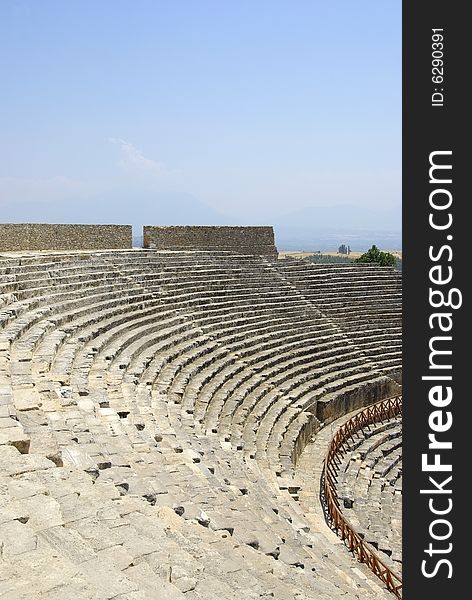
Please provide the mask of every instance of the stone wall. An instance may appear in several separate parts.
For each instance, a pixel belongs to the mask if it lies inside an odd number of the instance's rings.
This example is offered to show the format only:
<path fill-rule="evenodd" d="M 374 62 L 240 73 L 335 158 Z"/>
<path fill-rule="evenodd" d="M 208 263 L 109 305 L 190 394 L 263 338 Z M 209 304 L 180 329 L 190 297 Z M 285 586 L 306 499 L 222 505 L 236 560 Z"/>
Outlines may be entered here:
<path fill-rule="evenodd" d="M 365 382 L 363 385 L 356 386 L 353 390 L 349 390 L 336 395 L 332 399 L 328 396 L 318 401 L 316 408 L 316 418 L 325 424 L 329 423 L 348 413 L 375 403 L 381 400 L 401 394 L 401 386 L 396 382 L 388 377 L 381 377 L 374 381 Z"/>
<path fill-rule="evenodd" d="M 277 250 L 275 246 L 273 227 L 269 226 L 254 226 L 250 227 L 236 226 L 144 226 L 143 231 L 144 247 L 162 250 L 213 250 L 230 251 L 242 254 L 250 254 L 277 257 Z"/>
<path fill-rule="evenodd" d="M 0 224 L 0 251 L 6 252 L 13 251 L 68 250 L 90 250 L 132 248 L 132 225 L 95 225 L 73 224 Z"/>

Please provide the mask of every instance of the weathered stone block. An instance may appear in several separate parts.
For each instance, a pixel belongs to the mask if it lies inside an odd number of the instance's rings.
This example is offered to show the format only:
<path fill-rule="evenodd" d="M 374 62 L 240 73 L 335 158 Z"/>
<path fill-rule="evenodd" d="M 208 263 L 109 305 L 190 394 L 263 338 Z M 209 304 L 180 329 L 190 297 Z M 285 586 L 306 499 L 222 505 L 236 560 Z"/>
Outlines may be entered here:
<path fill-rule="evenodd" d="M 143 231 L 144 247 L 162 250 L 201 250 L 228 251 L 241 254 L 258 255 L 277 257 L 277 250 L 275 246 L 273 227 L 267 226 L 237 227 L 233 226 L 144 226 Z"/>
<path fill-rule="evenodd" d="M 24 251 L 59 250 L 90 250 L 132 248 L 132 225 L 105 225 L 73 224 L 40 224 L 36 223 L 20 224 L 0 224 L 0 252 Z"/>

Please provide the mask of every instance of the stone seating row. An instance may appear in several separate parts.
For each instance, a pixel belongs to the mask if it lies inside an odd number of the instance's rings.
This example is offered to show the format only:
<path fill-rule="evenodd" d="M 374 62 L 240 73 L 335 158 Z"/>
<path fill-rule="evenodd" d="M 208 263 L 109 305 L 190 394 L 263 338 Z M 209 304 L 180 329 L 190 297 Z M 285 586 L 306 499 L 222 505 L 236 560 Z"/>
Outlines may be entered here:
<path fill-rule="evenodd" d="M 317 546 L 320 536 L 309 528 L 293 501 L 297 486 L 286 483 L 300 450 L 301 439 L 318 429 L 317 404 L 388 383 L 334 322 L 275 272 L 269 261 L 247 258 L 244 269 L 231 270 L 241 258 L 225 255 L 222 266 L 219 257 L 186 254 L 183 261 L 178 253 L 120 256 L 121 263 L 110 253 L 93 259 L 108 276 L 85 279 L 80 271 L 91 258 L 80 258 L 76 281 L 74 273 L 60 273 L 54 284 L 27 288 L 33 297 L 24 299 L 19 288 L 11 290 L 10 317 L 0 330 L 0 398 L 5 398 L 6 418 L 21 429 L 22 441 L 17 439 L 14 451 L 30 452 L 31 457 L 45 456 L 66 481 L 66 473 L 84 473 L 93 485 L 105 486 L 114 493 L 110 506 L 127 499 L 147 508 L 155 520 L 171 518 L 176 527 L 200 528 L 231 541 L 230 556 L 246 549 L 278 565 L 268 578 L 250 569 L 252 554 L 239 569 L 241 576 L 267 581 L 267 589 L 284 599 L 288 580 L 301 598 L 352 595 L 365 584 L 347 556 L 327 543 Z M 187 598 L 211 597 L 223 577 L 226 597 L 234 597 L 235 587 L 225 587 L 224 568 L 215 561 L 215 578 L 207 578 L 203 568 L 184 591 Z M 123 550 L 112 551 L 111 572 L 123 583 L 126 578 L 115 573 Z M 141 588 L 127 590 L 117 593 L 147 597 Z M 166 593 L 173 594 L 182 590 L 169 579 Z M 36 259 L 23 263 L 24 271 L 40 265 Z M 372 597 L 381 597 L 383 591 L 372 583 Z M 184 571 L 183 578 L 192 579 L 194 571 Z M 210 547 L 219 537 L 205 539 Z M 252 586 L 243 597 L 252 597 Z M 135 271 L 133 261 L 142 262 Z"/>
<path fill-rule="evenodd" d="M 390 268 L 361 265 L 346 266 L 310 264 L 302 260 L 279 261 L 278 267 L 284 276 L 325 314 L 337 322 L 357 347 L 376 363 L 386 375 L 401 377 L 401 274 Z M 388 351 L 382 351 L 384 337 L 378 338 L 379 332 L 383 333 L 387 327 L 396 335 L 399 343 L 391 345 Z"/>
<path fill-rule="evenodd" d="M 338 471 L 337 488 L 341 507 L 346 517 L 361 535 L 382 554 L 382 558 L 396 573 L 401 573 L 402 554 L 401 549 L 401 483 L 397 488 L 397 481 L 401 481 L 401 419 L 394 419 L 359 432 L 358 437 L 344 448 L 345 454 Z"/>
<path fill-rule="evenodd" d="M 242 594 L 246 598 L 262 598 L 269 590 L 279 598 L 292 598 L 294 593 L 305 599 L 314 596 L 326 598 L 355 589 L 355 585 L 334 582 L 323 564 L 315 572 L 307 567 L 307 572 L 290 564 L 290 550 L 281 551 L 277 561 L 254 546 L 270 546 L 256 530 L 252 532 L 253 545 L 240 543 L 227 529 L 223 529 L 204 512 L 195 510 L 190 502 L 175 510 L 163 503 L 129 494 L 122 495 L 120 486 L 113 483 L 111 476 L 101 481 L 102 474 L 94 481 L 86 472 L 67 467 L 58 467 L 49 460 L 34 456 L 25 457 L 12 447 L 1 446 L 0 451 L 4 468 L 1 479 L 8 491 L 3 495 L 4 509 L 0 530 L 3 552 L 0 570 L 3 592 L 27 599 L 41 596 L 49 600 L 74 597 L 79 600 L 116 598 L 120 596 L 136 600 L 144 600 L 158 597 L 170 600 L 184 599 L 223 598 L 229 600 Z M 155 494 L 155 498 L 171 495 L 170 490 Z M 189 477 L 182 472 L 184 477 L 178 483 L 183 484 Z M 179 516 L 180 509 L 184 510 L 188 517 Z"/>

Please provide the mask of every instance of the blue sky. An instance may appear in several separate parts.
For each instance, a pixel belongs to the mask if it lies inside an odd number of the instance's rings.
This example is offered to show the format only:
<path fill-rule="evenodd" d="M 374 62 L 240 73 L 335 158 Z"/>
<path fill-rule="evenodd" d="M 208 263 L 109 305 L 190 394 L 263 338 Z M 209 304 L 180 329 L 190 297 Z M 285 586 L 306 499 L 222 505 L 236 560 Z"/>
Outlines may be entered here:
<path fill-rule="evenodd" d="M 146 222 L 156 222 L 179 199 L 232 220 L 268 221 L 307 207 L 347 205 L 401 211 L 401 4 L 399 0 L 282 1 L 278 0 L 70 0 L 0 1 L 0 54 L 2 89 L 0 96 L 0 221 L 10 221 L 24 203 L 54 217 L 55 206 L 72 207 L 90 202 L 92 220 L 113 221 L 114 197 L 129 199 Z M 154 214 L 149 214 L 149 198 L 156 198 Z"/>

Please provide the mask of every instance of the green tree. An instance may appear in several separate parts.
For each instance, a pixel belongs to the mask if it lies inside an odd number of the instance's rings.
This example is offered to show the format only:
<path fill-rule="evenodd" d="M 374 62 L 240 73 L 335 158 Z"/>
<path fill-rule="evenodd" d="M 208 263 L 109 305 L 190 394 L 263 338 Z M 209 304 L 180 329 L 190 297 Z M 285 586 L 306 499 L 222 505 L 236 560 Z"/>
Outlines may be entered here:
<path fill-rule="evenodd" d="M 395 266 L 396 260 L 394 255 L 388 252 L 384 252 L 379 250 L 374 244 L 368 251 L 355 260 L 355 262 L 360 263 L 376 263 L 382 266 Z"/>

